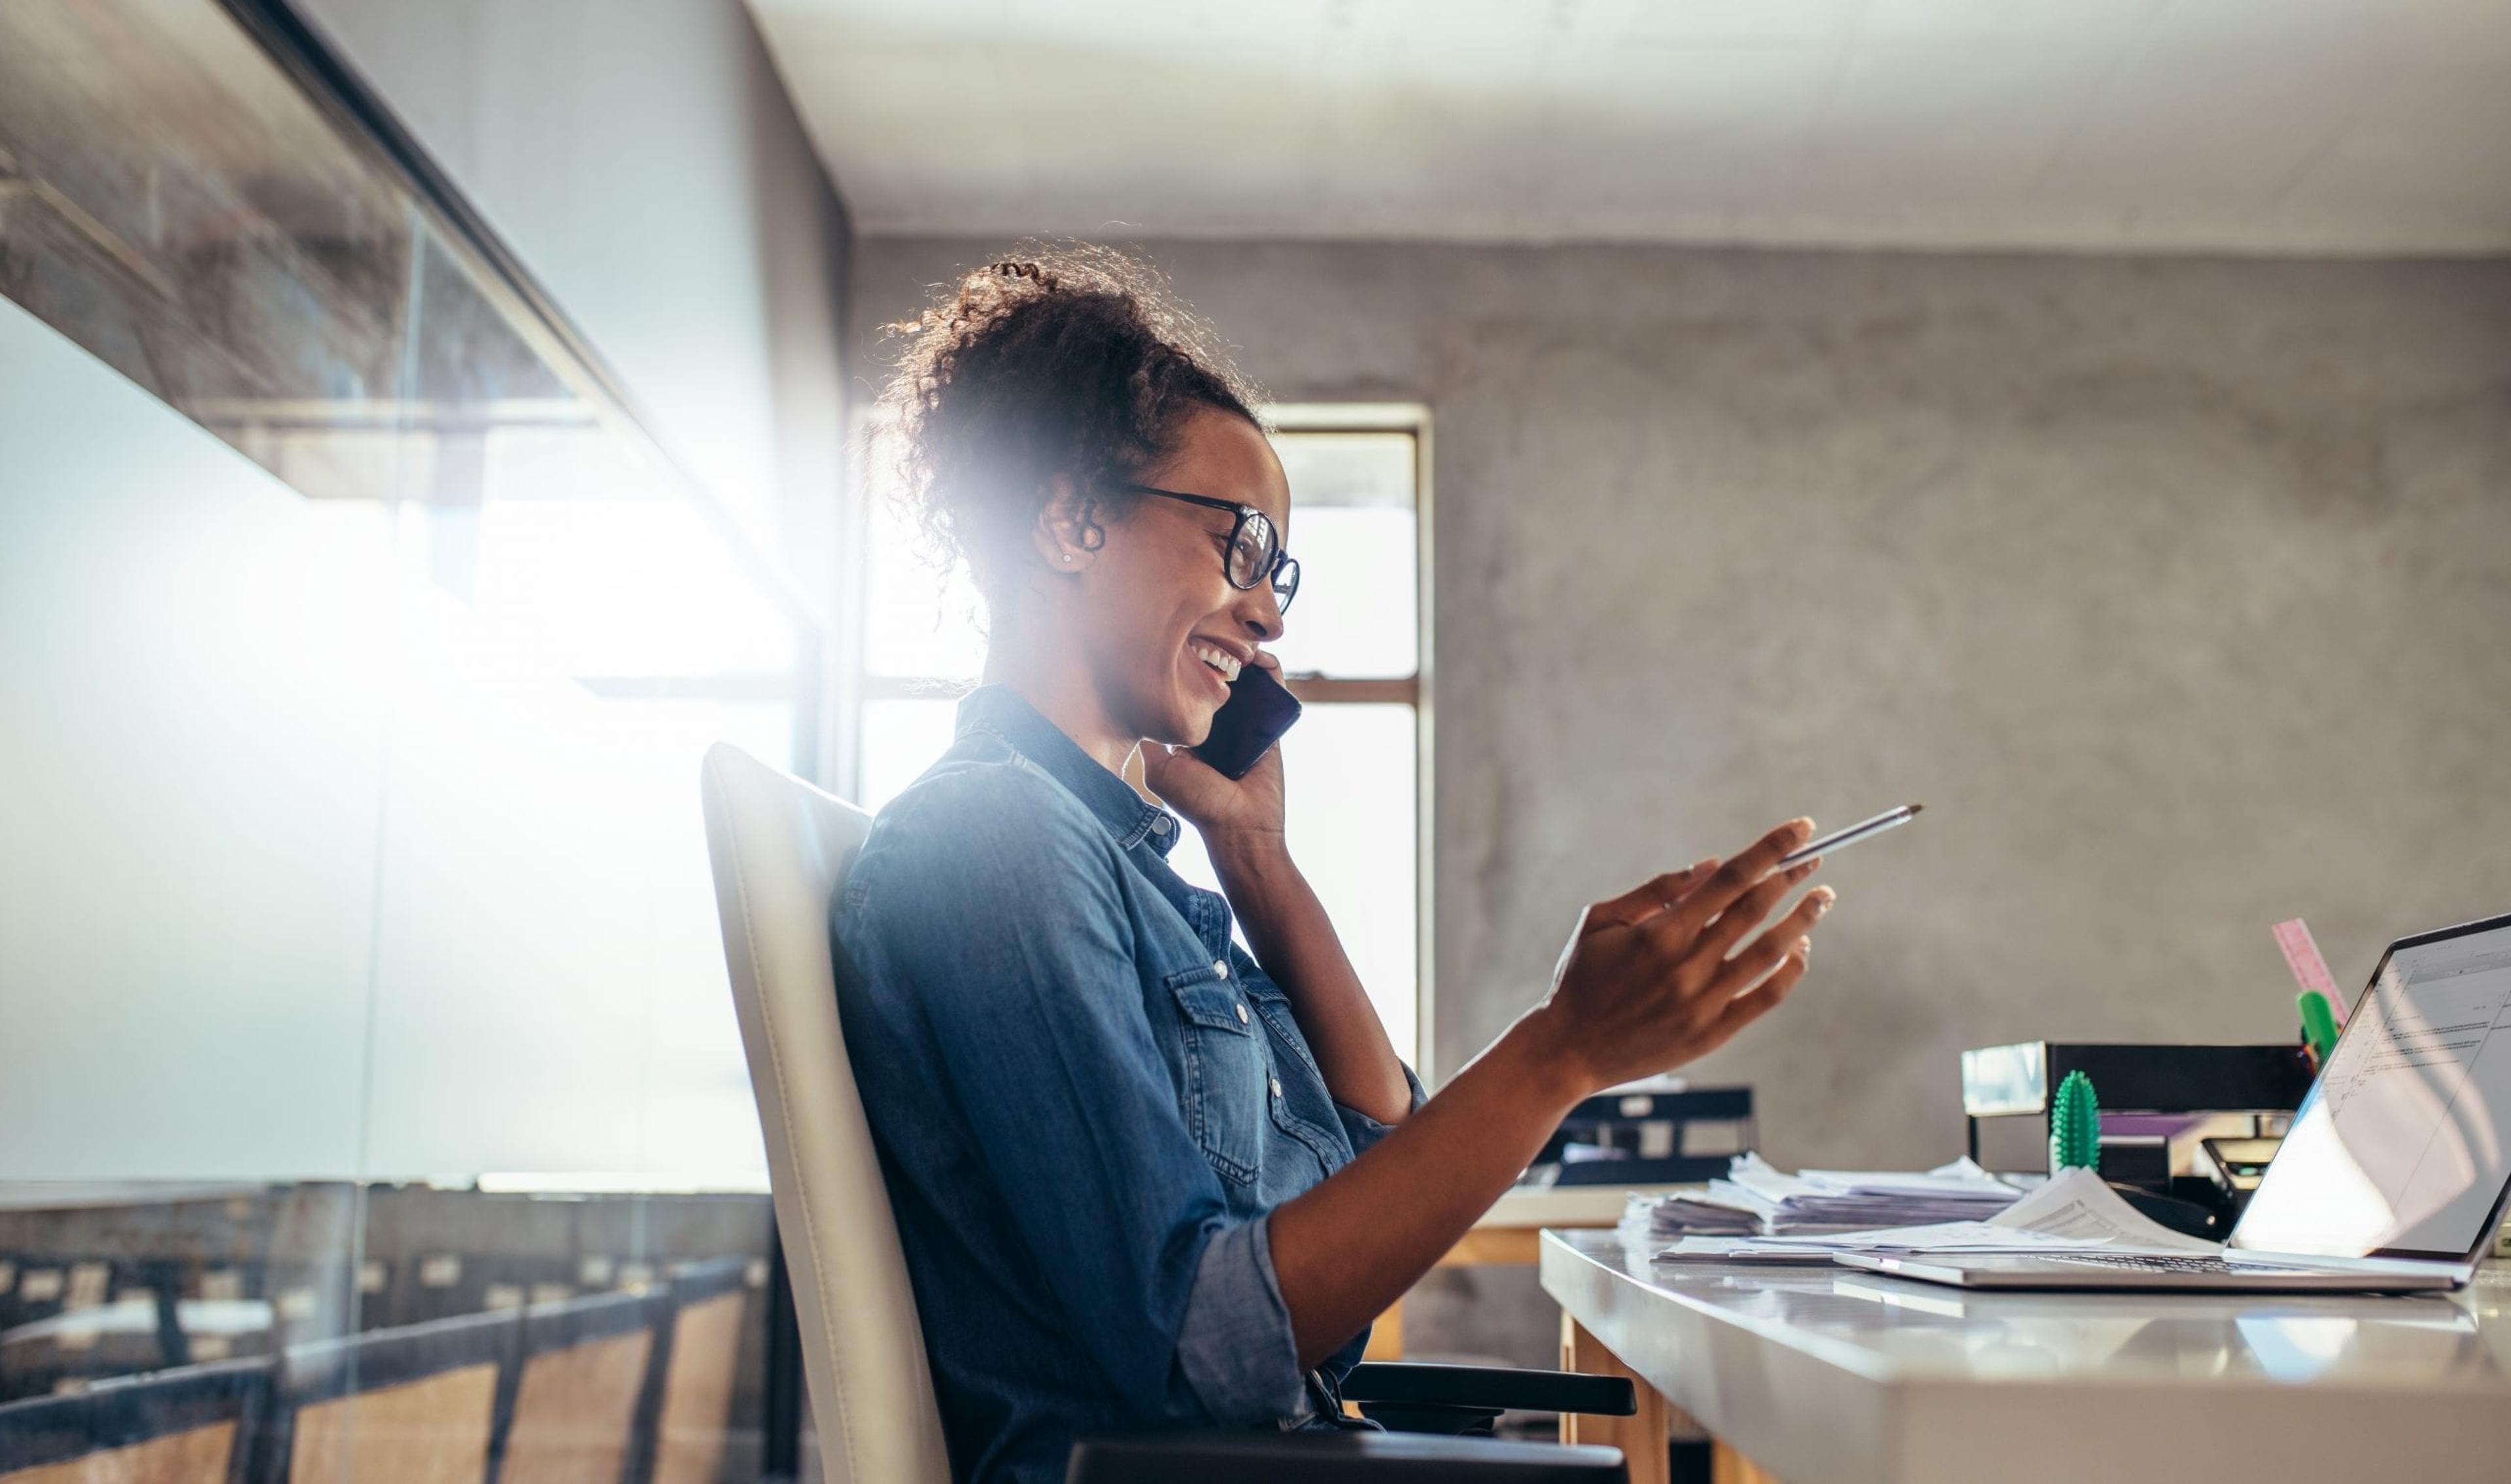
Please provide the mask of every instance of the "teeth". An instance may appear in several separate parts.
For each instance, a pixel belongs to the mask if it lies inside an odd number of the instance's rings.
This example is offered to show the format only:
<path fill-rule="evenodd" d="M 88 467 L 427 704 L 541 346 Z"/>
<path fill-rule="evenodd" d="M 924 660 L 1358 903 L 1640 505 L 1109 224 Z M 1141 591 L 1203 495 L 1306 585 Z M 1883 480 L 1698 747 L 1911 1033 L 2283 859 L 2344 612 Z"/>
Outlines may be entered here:
<path fill-rule="evenodd" d="M 1222 675 L 1225 680 L 1234 682 L 1240 673 L 1241 664 L 1225 652 L 1212 646 L 1197 643 L 1190 646 L 1191 652 L 1203 663 Z"/>

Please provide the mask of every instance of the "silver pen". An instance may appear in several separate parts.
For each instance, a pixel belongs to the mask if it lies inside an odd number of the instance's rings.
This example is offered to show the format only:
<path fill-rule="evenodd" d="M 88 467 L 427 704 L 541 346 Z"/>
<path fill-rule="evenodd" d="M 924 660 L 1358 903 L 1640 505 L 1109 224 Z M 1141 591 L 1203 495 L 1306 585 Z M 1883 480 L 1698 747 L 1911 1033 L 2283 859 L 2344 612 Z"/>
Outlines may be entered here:
<path fill-rule="evenodd" d="M 1817 856 L 1906 823 L 1923 810 L 1924 805 L 1912 803 L 1895 808 L 1808 843 L 1781 859 L 1772 870 L 1787 870 Z"/>

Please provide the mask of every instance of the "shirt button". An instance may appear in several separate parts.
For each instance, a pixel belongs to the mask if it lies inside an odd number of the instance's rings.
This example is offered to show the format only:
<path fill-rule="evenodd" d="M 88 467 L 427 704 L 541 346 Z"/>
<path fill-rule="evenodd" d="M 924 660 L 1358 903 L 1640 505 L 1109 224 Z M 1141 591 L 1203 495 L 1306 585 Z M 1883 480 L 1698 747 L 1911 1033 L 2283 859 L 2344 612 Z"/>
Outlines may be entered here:
<path fill-rule="evenodd" d="M 1250 1013 L 1244 1003 L 1238 1003 L 1235 1007 L 1237 1016 L 1242 1025 L 1250 1023 Z"/>
<path fill-rule="evenodd" d="M 1282 1096 L 1282 1086 L 1277 1077 L 1269 1080 L 1269 1087 L 1271 1095 L 1277 1100 Z"/>
<path fill-rule="evenodd" d="M 1167 816 L 1160 816 L 1155 818 L 1151 826 L 1153 833 L 1164 836 L 1169 833 L 1172 827 L 1171 821 Z"/>
<path fill-rule="evenodd" d="M 1224 979 L 1229 978 L 1229 966 L 1225 960 L 1216 960 L 1213 966 L 1213 970 L 1217 977 Z"/>

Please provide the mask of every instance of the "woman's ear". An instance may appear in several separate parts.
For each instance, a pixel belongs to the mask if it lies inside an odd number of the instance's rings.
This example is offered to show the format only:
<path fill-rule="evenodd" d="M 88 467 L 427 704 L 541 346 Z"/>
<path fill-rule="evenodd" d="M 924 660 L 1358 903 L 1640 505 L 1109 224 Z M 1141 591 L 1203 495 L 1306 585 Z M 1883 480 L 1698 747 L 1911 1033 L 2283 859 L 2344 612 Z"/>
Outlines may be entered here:
<path fill-rule="evenodd" d="M 1078 492 L 1069 475 L 1053 475 L 1047 484 L 1048 497 L 1032 525 L 1031 544 L 1047 569 L 1059 572 L 1076 572 L 1089 565 L 1104 539 L 1104 530 L 1099 523 L 1096 502 Z"/>

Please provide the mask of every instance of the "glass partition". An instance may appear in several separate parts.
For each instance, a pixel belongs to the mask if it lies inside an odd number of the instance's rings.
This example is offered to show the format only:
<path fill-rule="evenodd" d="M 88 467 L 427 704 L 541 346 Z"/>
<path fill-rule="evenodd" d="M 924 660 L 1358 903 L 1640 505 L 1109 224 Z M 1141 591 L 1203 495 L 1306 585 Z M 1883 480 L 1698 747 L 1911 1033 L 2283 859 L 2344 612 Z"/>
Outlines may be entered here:
<path fill-rule="evenodd" d="M 637 1484 L 751 1479 L 763 1467 L 770 1236 L 761 1149 L 727 992 L 695 789 L 698 754 L 720 739 L 806 776 L 816 770 L 820 628 L 778 573 L 659 446 L 588 345 L 396 137 L 276 6 L 201 0 L 16 0 L 0 9 L 0 1474 L 47 1465 L 217 1484 L 327 1484 L 388 1458 L 478 1478 L 555 1466 Z"/>

